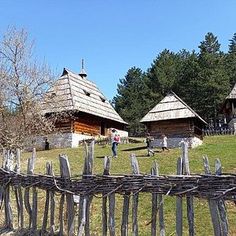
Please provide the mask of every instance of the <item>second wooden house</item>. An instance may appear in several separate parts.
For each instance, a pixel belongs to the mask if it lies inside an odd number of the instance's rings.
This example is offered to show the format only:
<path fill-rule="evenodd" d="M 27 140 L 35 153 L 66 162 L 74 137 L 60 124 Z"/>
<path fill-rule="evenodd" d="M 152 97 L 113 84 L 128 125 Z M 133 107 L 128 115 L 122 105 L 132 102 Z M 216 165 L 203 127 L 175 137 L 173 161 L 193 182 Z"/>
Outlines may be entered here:
<path fill-rule="evenodd" d="M 236 84 L 235 84 L 232 90 L 229 94 L 225 99 L 223 106 L 222 111 L 225 117 L 225 122 L 228 126 L 230 128 L 234 130 L 235 133 L 236 131 Z"/>
<path fill-rule="evenodd" d="M 161 137 L 164 133 L 168 139 L 168 147 L 178 147 L 181 140 L 186 139 L 188 142 L 190 147 L 195 147 L 202 144 L 203 139 L 203 135 L 202 131 L 203 127 L 207 124 L 201 117 L 173 92 L 171 92 L 165 97 L 151 110 L 142 118 L 140 122 L 146 125 L 148 132 L 155 138 L 154 143 L 155 146 L 161 146 Z"/>

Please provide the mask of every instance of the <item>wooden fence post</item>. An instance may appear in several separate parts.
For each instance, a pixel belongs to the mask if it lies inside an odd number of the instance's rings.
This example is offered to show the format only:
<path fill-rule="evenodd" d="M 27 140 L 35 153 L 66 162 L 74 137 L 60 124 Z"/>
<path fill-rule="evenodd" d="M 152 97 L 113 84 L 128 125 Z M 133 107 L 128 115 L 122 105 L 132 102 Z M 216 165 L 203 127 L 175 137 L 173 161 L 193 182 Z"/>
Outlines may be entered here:
<path fill-rule="evenodd" d="M 187 205 L 187 214 L 189 229 L 189 234 L 190 236 L 194 236 L 195 235 L 194 226 L 194 214 L 193 199 L 193 195 L 192 197 L 191 195 L 186 197 Z M 183 171 L 185 175 L 190 175 L 189 159 L 188 156 L 188 143 L 186 141 L 182 141 L 182 145 L 183 167 Z"/>
<path fill-rule="evenodd" d="M 214 234 L 216 236 L 221 236 L 221 228 L 219 214 L 217 205 L 217 201 L 212 199 L 208 198 L 208 203 L 210 211 L 213 226 Z M 206 174 L 211 174 L 210 169 L 209 161 L 207 156 L 205 156 L 203 157 L 204 169 Z"/>
<path fill-rule="evenodd" d="M 103 193 L 102 196 L 102 224 L 103 224 L 102 228 L 103 232 L 103 236 L 107 236 L 107 227 L 108 229 L 107 224 L 108 220 L 107 219 L 107 193 Z M 110 167 L 110 158 L 106 156 L 104 158 L 104 168 L 103 175 L 109 175 Z"/>
<path fill-rule="evenodd" d="M 132 234 L 133 236 L 137 236 L 138 234 L 138 203 L 139 193 L 133 193 L 133 197 L 132 214 Z M 133 175 L 138 175 L 140 174 L 138 162 L 136 157 L 135 154 L 131 154 L 130 159 L 131 157 L 131 161 L 132 171 Z"/>
<path fill-rule="evenodd" d="M 61 236 L 65 235 L 64 234 L 64 223 L 63 218 L 64 220 L 63 213 L 65 198 L 65 194 L 62 193 L 60 198 L 59 209 L 59 231 L 58 235 Z"/>
<path fill-rule="evenodd" d="M 110 236 L 115 236 L 115 193 L 111 193 L 108 198 L 109 200 L 109 226 Z"/>
<path fill-rule="evenodd" d="M 37 206 L 38 208 L 37 203 L 37 194 L 38 194 L 37 190 L 35 186 L 32 187 L 33 191 L 32 208 L 32 231 L 33 233 L 36 232 L 37 228 Z M 32 160 L 31 165 L 32 163 L 31 169 L 32 167 L 31 174 L 33 174 L 34 170 L 35 163 L 36 157 L 36 150 L 37 149 L 33 148 L 32 156 Z"/>
<path fill-rule="evenodd" d="M 47 230 L 48 217 L 49 211 L 49 206 L 50 208 L 50 234 L 53 235 L 55 231 L 54 220 L 55 214 L 54 216 L 55 208 L 54 195 L 50 190 L 46 190 L 46 197 L 43 220 L 42 228 L 41 233 L 42 235 L 46 234 Z M 47 162 L 46 165 L 46 175 L 53 175 L 52 167 L 52 163 Z"/>
<path fill-rule="evenodd" d="M 29 228 L 31 229 L 31 233 L 32 233 L 36 230 L 37 226 L 37 203 L 34 201 L 37 200 L 37 192 L 35 187 L 33 187 L 33 197 L 32 202 L 33 200 L 32 207 L 31 209 L 30 199 L 29 201 L 30 193 L 29 195 L 30 187 L 28 187 L 25 189 L 24 200 L 25 208 L 29 216 Z M 36 150 L 34 147 L 31 158 L 28 159 L 27 174 L 29 175 L 33 175 L 34 171 L 35 162 L 36 156 Z"/>
<path fill-rule="evenodd" d="M 157 193 L 152 193 L 152 209 L 151 226 L 151 234 L 152 236 L 156 236 L 157 232 L 157 218 L 158 206 L 158 202 Z M 153 176 L 157 176 L 158 170 L 157 164 L 155 160 L 151 169 L 151 175 Z"/>
<path fill-rule="evenodd" d="M 5 209 L 5 228 L 12 231 L 13 227 L 12 210 L 10 202 L 10 186 L 8 185 L 4 188 L 6 189 L 2 188 L 3 194 L 4 203 Z M 11 164 L 13 164 L 11 160 L 12 158 L 12 154 L 10 150 L 4 152 L 3 161 L 4 166 L 3 167 L 6 171 L 10 171 L 12 168 Z"/>
<path fill-rule="evenodd" d="M 127 236 L 128 234 L 128 223 L 129 209 L 129 205 L 130 195 L 129 193 L 125 193 L 123 201 L 123 208 L 122 217 L 121 232 L 121 236 Z"/>
<path fill-rule="evenodd" d="M 152 236 L 156 236 L 157 228 L 156 230 L 157 218 L 157 212 L 159 212 L 159 224 L 160 236 L 165 236 L 165 232 L 164 215 L 164 202 L 162 194 L 152 193 L 152 219 L 151 234 Z M 151 175 L 154 176 L 159 176 L 159 170 L 158 165 L 155 160 L 151 169 Z"/>
<path fill-rule="evenodd" d="M 228 234 L 228 222 L 226 208 L 224 200 L 221 197 L 218 201 L 217 199 L 217 203 L 219 215 L 221 228 L 222 232 L 222 236 L 227 236 Z M 215 162 L 215 171 L 216 175 L 221 175 L 222 173 L 222 168 L 221 163 L 219 159 L 218 158 Z"/>
<path fill-rule="evenodd" d="M 24 229 L 24 216 L 23 199 L 21 185 L 19 184 L 18 186 L 14 187 L 15 197 L 16 198 L 17 210 L 18 216 L 17 214 L 18 220 L 18 227 L 22 229 L 23 227 Z M 20 174 L 20 157 L 21 159 L 20 148 L 16 149 L 16 163 L 14 171 L 18 174 Z"/>
<path fill-rule="evenodd" d="M 177 196 L 176 199 L 176 236 L 182 236 L 183 228 L 183 218 L 182 201 L 182 197 Z M 183 173 L 183 164 L 182 159 L 183 158 L 179 157 L 177 163 L 177 175 L 182 175 Z"/>
<path fill-rule="evenodd" d="M 81 235 L 82 236 L 83 232 L 85 233 L 85 236 L 89 236 L 90 234 L 90 230 L 89 225 L 90 225 L 89 221 L 90 211 L 90 206 L 92 199 L 92 197 L 88 195 L 82 196 L 80 194 L 79 210 L 78 225 L 79 229 L 78 230 L 78 234 L 79 236 Z M 83 174 L 83 178 L 86 178 L 86 175 L 92 175 L 93 166 L 94 152 L 94 140 L 89 143 L 89 146 L 87 146 L 86 141 L 84 146 L 85 148 L 85 158 Z"/>
<path fill-rule="evenodd" d="M 54 193 L 53 191 L 49 191 L 50 205 L 50 235 L 54 235 L 55 233 L 55 204 Z M 49 168 L 49 175 L 54 176 L 53 170 L 52 163 L 50 163 Z"/>
<path fill-rule="evenodd" d="M 72 194 L 68 193 L 66 193 L 67 211 L 66 213 L 67 217 L 67 234 L 70 236 L 74 235 L 74 220 L 75 214 L 74 203 L 74 199 Z M 61 177 L 65 179 L 65 185 L 67 179 L 69 180 L 71 176 L 70 169 L 70 167 L 68 159 L 66 155 L 59 155 L 60 167 Z"/>

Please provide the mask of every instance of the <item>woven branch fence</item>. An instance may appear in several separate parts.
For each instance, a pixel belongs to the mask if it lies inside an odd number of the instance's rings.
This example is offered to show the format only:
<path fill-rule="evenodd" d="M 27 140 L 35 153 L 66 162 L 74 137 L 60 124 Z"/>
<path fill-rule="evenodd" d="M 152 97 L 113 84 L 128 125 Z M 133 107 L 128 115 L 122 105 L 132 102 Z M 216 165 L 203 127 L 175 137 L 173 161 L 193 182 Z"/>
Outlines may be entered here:
<path fill-rule="evenodd" d="M 117 235 L 115 215 L 116 194 L 123 196 L 123 207 L 120 232 L 118 235 L 128 235 L 128 230 L 131 226 L 132 235 L 139 235 L 138 220 L 139 193 L 143 192 L 152 195 L 152 203 L 150 227 L 150 235 L 165 235 L 164 212 L 163 208 L 164 196 L 168 195 L 176 198 L 176 235 L 180 236 L 183 235 L 183 198 L 186 198 L 188 229 L 189 235 L 195 235 L 194 212 L 194 197 L 201 198 L 205 198 L 208 202 L 214 231 L 214 235 L 229 235 L 228 222 L 224 200 L 236 201 L 236 175 L 221 173 L 221 165 L 219 160 L 216 161 L 216 171 L 214 175 L 210 174 L 210 169 L 207 156 L 204 160 L 205 175 L 190 175 L 187 143 L 182 142 L 182 157 L 178 158 L 177 169 L 177 174 L 169 176 L 159 175 L 158 166 L 156 162 L 153 163 L 150 175 L 141 175 L 139 171 L 139 167 L 137 159 L 133 153 L 130 157 L 132 170 L 132 175 L 125 175 L 113 176 L 109 174 L 111 160 L 108 156 L 104 158 L 104 170 L 102 175 L 93 175 L 94 141 L 85 146 L 86 154 L 84 164 L 83 175 L 71 178 L 70 166 L 66 155 L 59 155 L 60 169 L 61 176 L 54 176 L 51 162 L 46 164 L 46 175 L 38 175 L 34 174 L 34 165 L 37 151 L 33 150 L 32 157 L 28 159 L 28 163 L 27 174 L 20 173 L 20 149 L 13 153 L 9 151 L 4 151 L 2 168 L 0 168 L 0 203 L 1 209 L 4 209 L 4 232 L 10 231 L 14 228 L 23 229 L 27 227 L 29 230 L 26 235 L 91 235 L 90 224 L 90 217 L 92 213 L 90 207 L 94 197 L 101 198 L 102 212 L 102 231 L 92 235 Z M 45 206 L 42 220 L 38 214 L 38 205 L 39 197 L 38 190 L 45 190 Z M 13 220 L 12 205 L 12 201 L 16 201 L 17 221 Z M 132 199 L 132 222 L 129 227 L 129 207 Z M 55 198 L 58 194 L 60 199 L 58 208 L 55 203 Z M 56 226 L 56 216 L 59 216 L 59 224 Z M 23 213 L 27 212 L 27 216 Z"/>
<path fill-rule="evenodd" d="M 235 134 L 235 129 L 233 128 L 209 128 L 207 129 L 203 129 L 202 131 L 204 136 L 208 136 L 221 135 L 235 135 L 236 133 Z"/>

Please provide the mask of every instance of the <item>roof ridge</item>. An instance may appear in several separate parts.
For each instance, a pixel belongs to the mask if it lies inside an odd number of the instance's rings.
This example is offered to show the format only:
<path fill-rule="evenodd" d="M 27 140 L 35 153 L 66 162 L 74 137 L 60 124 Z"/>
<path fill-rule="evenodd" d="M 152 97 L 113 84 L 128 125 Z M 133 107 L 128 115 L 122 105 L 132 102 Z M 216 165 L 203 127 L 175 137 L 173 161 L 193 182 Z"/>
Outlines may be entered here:
<path fill-rule="evenodd" d="M 144 116 L 140 121 L 141 122 L 148 122 L 162 120 L 175 119 L 173 118 L 180 119 L 178 118 L 196 117 L 204 123 L 207 124 L 207 122 L 203 119 L 189 106 L 180 98 L 172 91 L 171 91 Z M 177 111 L 181 111 L 182 109 L 182 114 Z"/>
<path fill-rule="evenodd" d="M 68 82 L 70 90 L 71 99 L 73 108 L 75 109 L 75 105 L 74 96 L 72 91 L 72 87 L 69 75 L 67 73 Z"/>
<path fill-rule="evenodd" d="M 72 109 L 98 116 L 106 119 L 111 120 L 122 123 L 127 124 L 114 108 L 106 97 L 101 91 L 95 82 L 89 80 L 81 77 L 80 75 L 73 72 L 65 68 L 64 69 L 61 78 L 67 81 L 66 83 L 67 85 L 66 87 L 70 101 Z"/>
<path fill-rule="evenodd" d="M 172 91 L 170 92 L 184 105 L 192 112 L 194 112 L 192 113 L 196 116 L 206 124 L 208 123 L 196 113 L 191 107 L 186 104 L 188 103 L 186 103 L 180 98 Z"/>

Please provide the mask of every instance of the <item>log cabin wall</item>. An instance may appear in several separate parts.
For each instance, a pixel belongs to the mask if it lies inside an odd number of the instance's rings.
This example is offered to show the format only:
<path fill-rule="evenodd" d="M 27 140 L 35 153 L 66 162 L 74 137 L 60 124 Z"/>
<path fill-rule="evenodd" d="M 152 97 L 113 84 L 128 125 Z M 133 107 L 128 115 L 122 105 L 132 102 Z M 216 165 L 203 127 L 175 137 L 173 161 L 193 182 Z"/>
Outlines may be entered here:
<path fill-rule="evenodd" d="M 55 125 L 56 129 L 57 132 L 64 133 L 73 133 L 89 135 L 95 136 L 100 135 L 106 136 L 109 135 L 109 129 L 111 128 L 115 128 L 120 130 L 124 130 L 124 124 L 119 123 L 114 121 L 84 113 L 80 112 L 78 113 L 74 113 L 71 118 L 69 118 L 62 120 L 57 121 Z"/>
<path fill-rule="evenodd" d="M 60 121 L 56 122 L 55 127 L 56 131 L 62 133 L 68 133 L 72 132 L 71 125 L 71 120 L 69 119 L 65 121 Z"/>
<path fill-rule="evenodd" d="M 88 119 L 81 117 L 80 117 L 76 120 L 72 121 L 72 127 L 73 133 L 77 133 L 93 135 L 100 135 L 101 133 L 101 123 L 96 119 Z"/>
<path fill-rule="evenodd" d="M 102 121 L 106 123 L 106 135 L 105 133 L 106 137 L 108 135 L 108 131 L 110 128 L 114 128 L 120 130 L 125 130 L 125 125 L 114 121 L 108 120 L 106 120 Z"/>
<path fill-rule="evenodd" d="M 74 133 L 78 133 L 94 135 L 100 135 L 107 136 L 109 133 L 109 128 L 114 128 L 123 130 L 124 128 L 123 126 L 114 122 L 101 119 L 88 119 L 78 118 L 77 120 L 73 121 L 72 122 L 72 129 Z"/>
<path fill-rule="evenodd" d="M 164 134 L 171 138 L 172 137 L 189 137 L 193 135 L 194 133 L 194 121 L 193 123 L 191 119 L 177 119 L 173 120 L 168 120 L 162 121 L 150 122 L 148 125 L 148 129 L 152 136 L 157 137 L 155 138 L 160 138 L 162 134 Z"/>
<path fill-rule="evenodd" d="M 194 135 L 202 140 L 203 138 L 203 131 L 202 131 L 204 127 L 204 124 L 198 120 L 197 119 L 193 119 L 192 122 L 192 126 L 194 129 Z"/>

